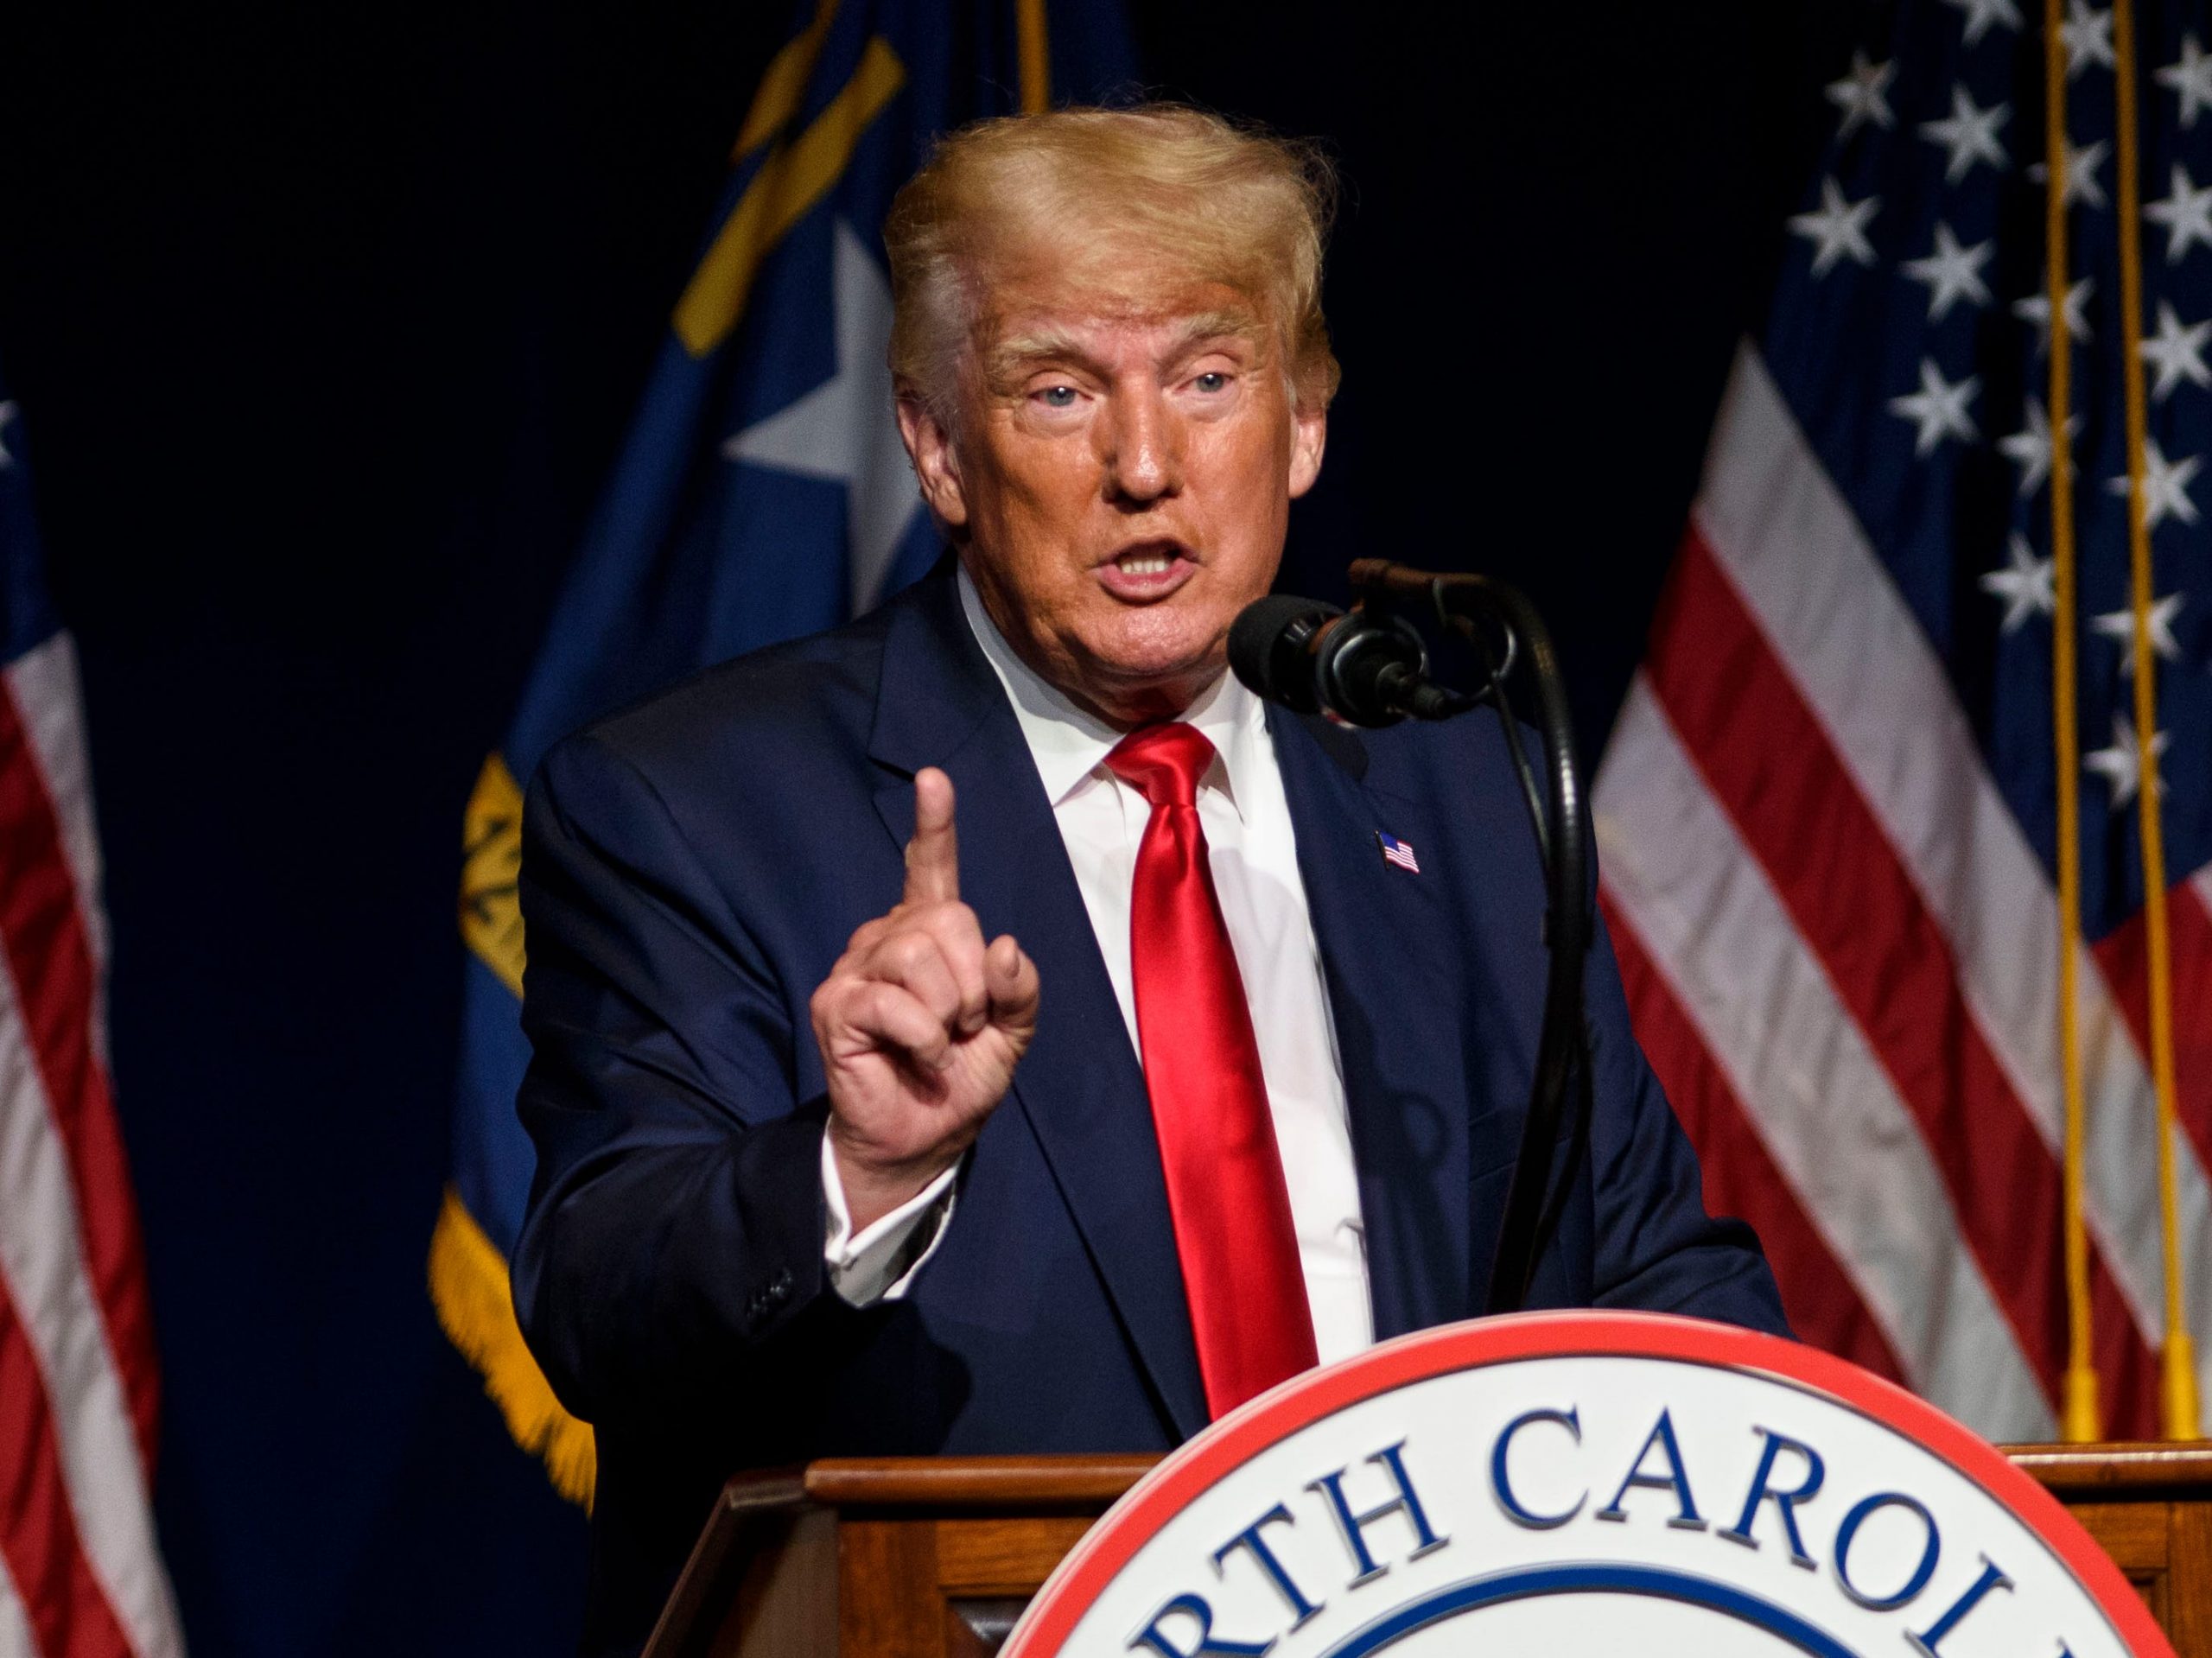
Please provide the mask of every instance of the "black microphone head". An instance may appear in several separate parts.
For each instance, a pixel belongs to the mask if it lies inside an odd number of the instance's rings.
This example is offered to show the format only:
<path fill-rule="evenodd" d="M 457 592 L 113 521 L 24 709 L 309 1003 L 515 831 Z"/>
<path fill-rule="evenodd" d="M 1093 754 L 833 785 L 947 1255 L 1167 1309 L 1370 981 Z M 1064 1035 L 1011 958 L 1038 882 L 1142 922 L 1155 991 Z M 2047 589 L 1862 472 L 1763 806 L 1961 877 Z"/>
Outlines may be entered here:
<path fill-rule="evenodd" d="M 1230 667 L 1241 682 L 1263 699 L 1306 713 L 1318 712 L 1319 702 L 1310 645 L 1320 628 L 1344 613 L 1334 606 L 1291 595 L 1276 594 L 1263 598 L 1244 607 L 1233 624 L 1227 640 Z"/>

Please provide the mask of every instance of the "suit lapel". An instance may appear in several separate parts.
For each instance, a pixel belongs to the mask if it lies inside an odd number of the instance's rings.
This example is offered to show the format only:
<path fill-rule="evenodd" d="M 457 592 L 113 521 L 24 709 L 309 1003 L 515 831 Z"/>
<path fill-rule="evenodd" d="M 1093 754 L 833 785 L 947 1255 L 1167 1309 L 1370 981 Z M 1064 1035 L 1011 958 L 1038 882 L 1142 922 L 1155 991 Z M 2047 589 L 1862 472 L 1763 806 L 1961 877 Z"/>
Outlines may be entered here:
<path fill-rule="evenodd" d="M 1364 785 L 1365 746 L 1350 732 L 1269 709 L 1269 724 L 1295 829 L 1300 869 L 1326 977 L 1357 1163 L 1377 1339 L 1467 1316 L 1473 1309 L 1469 1265 L 1469 1102 L 1461 956 L 1446 898 L 1448 873 L 1435 865 L 1458 845 L 1420 806 Z M 1413 873 L 1382 860 L 1377 830 L 1408 842 L 1432 862 L 1428 873 Z"/>
<path fill-rule="evenodd" d="M 889 626 L 871 754 L 890 774 L 875 796 L 887 829 L 902 847 L 912 826 L 912 774 L 928 764 L 944 768 L 956 787 L 962 891 L 988 937 L 1012 932 L 1036 962 L 1044 991 L 1039 1032 L 1018 1068 L 1013 1090 L 1168 1418 L 1183 1438 L 1197 1433 L 1208 1422 L 1151 1114 L 1143 1079 L 1048 800 L 1012 708 L 968 628 L 951 580 L 928 581 Z"/>

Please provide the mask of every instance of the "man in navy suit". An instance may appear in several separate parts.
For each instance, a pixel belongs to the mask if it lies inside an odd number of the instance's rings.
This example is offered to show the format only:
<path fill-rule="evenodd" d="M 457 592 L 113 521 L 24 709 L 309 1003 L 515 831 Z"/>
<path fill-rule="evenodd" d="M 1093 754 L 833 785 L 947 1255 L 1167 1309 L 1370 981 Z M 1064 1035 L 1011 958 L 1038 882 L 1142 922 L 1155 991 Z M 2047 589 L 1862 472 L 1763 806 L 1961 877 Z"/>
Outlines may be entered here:
<path fill-rule="evenodd" d="M 1529 1089 L 1544 987 L 1541 873 L 1498 734 L 1485 721 L 1357 734 L 1263 707 L 1224 671 L 1230 622 L 1273 581 L 1291 502 L 1317 475 L 1336 374 L 1317 300 L 1326 180 L 1308 152 L 1185 111 L 1025 117 L 957 134 L 902 194 L 890 222 L 898 416 L 924 496 L 956 556 L 861 623 L 728 664 L 569 740 L 541 767 L 525 813 L 526 1026 L 536 1054 L 519 1102 L 539 1163 L 513 1274 L 518 1312 L 546 1375 L 599 1438 L 590 1651 L 635 1650 L 722 1480 L 737 1469 L 827 1455 L 1167 1449 L 1274 1381 L 1389 1337 L 1479 1312 Z M 1610 951 L 1600 942 L 1587 974 L 1596 1116 L 1530 1305 L 1653 1307 L 1783 1330 L 1772 1280 L 1749 1231 L 1703 1212 L 1694 1159 L 1633 1039 Z"/>

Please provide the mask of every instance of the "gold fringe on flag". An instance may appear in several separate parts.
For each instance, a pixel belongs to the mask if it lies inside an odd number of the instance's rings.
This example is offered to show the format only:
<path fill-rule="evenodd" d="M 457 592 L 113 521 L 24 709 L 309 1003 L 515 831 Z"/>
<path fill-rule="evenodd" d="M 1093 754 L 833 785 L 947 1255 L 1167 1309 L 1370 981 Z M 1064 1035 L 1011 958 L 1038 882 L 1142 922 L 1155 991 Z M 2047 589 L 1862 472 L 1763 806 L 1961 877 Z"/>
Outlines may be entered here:
<path fill-rule="evenodd" d="M 543 1459 L 554 1485 L 565 1498 L 590 1509 L 595 1482 L 595 1440 L 592 1426 L 569 1414 L 561 1405 L 525 1344 L 513 1309 L 507 1263 L 449 1186 L 435 1229 L 429 1265 L 429 1293 L 441 1324 L 449 1340 L 483 1376 L 486 1393 L 500 1408 L 512 1436 L 521 1447 Z"/>

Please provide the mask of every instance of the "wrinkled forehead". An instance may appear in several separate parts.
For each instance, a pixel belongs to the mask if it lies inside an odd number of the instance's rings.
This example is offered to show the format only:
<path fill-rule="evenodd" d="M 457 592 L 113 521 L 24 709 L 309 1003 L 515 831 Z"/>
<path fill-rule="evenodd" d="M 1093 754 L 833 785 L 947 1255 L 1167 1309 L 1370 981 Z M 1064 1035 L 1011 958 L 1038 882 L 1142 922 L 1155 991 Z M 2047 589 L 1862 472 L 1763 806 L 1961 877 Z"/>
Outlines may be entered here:
<path fill-rule="evenodd" d="M 970 270 L 972 359 L 989 371 L 1008 357 L 1080 346 L 1085 338 L 1113 334 L 1166 351 L 1204 337 L 1236 336 L 1268 351 L 1276 330 L 1264 284 L 1235 261 L 1210 256 L 1210 249 L 1165 247 L 1119 237 L 1076 232 L 979 249 Z"/>

